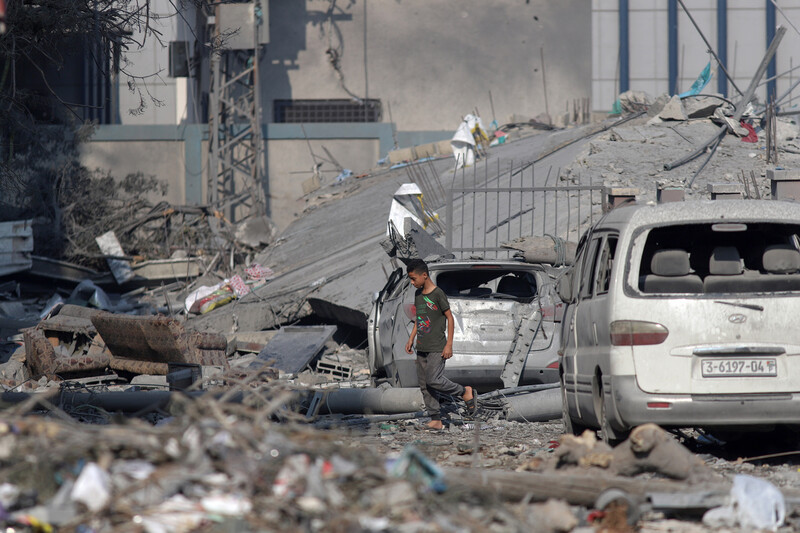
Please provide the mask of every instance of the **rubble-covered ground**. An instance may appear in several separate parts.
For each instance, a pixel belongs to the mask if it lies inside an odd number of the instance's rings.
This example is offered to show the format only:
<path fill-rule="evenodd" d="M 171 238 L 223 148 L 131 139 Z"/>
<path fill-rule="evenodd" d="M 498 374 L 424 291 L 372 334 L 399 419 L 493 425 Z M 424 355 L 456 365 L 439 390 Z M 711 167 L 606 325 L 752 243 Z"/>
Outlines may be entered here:
<path fill-rule="evenodd" d="M 700 514 L 673 516 L 646 510 L 634 525 L 626 524 L 624 508 L 594 509 L 601 485 L 635 487 L 638 497 L 653 489 L 692 495 L 710 486 L 724 497 L 737 473 L 766 479 L 786 495 L 785 532 L 800 529 L 800 439 L 790 431 L 711 436 L 688 430 L 672 435 L 650 431 L 658 447 L 634 453 L 631 440 L 612 451 L 589 435 L 579 438 L 564 435 L 562 422 L 519 423 L 489 418 L 456 416 L 441 433 L 424 430 L 425 419 L 408 416 L 327 415 L 314 418 L 305 413 L 309 394 L 323 389 L 369 385 L 362 308 L 386 277 L 376 259 L 392 192 L 410 176 L 399 168 L 325 187 L 304 200 L 310 208 L 293 227 L 244 265 L 244 253 L 217 253 L 194 280 L 130 289 L 127 294 L 102 294 L 89 284 L 87 293 L 73 294 L 73 286 L 31 288 L 30 281 L 0 283 L 0 324 L 9 340 L 3 347 L 3 416 L 0 423 L 0 518 L 9 530 L 30 531 L 291 531 L 751 531 L 721 521 L 702 523 Z M 223 376 L 212 378 L 203 394 L 170 392 L 166 375 L 133 375 L 125 370 L 68 380 L 31 373 L 17 329 L 38 324 L 54 294 L 73 305 L 101 307 L 105 296 L 111 312 L 147 315 L 159 311 L 190 331 L 193 325 L 213 336 L 229 367 Z M 593 135 L 590 128 L 533 137 L 493 149 L 494 157 L 526 155 L 531 161 L 570 140 L 580 153 L 562 175 L 562 180 L 639 188 L 639 202 L 655 201 L 657 186 L 681 186 L 691 180 L 707 155 L 667 172 L 663 167 L 698 148 L 718 130 L 709 118 L 659 122 L 643 116 Z M 686 194 L 687 198 L 707 197 L 709 183 L 740 183 L 747 197 L 769 197 L 766 169 L 797 165 L 796 125 L 783 121 L 778 138 L 779 164 L 766 164 L 763 131 L 754 144 L 728 134 Z M 253 331 L 264 325 L 334 323 L 338 312 L 343 319 L 314 361 L 297 375 L 250 370 L 276 331 Z M 200 286 L 218 284 L 236 272 L 250 291 L 185 323 L 184 299 Z M 117 391 L 133 396 L 146 390 L 164 394 L 162 404 L 126 414 L 73 398 Z M 350 307 L 334 305 L 354 274 L 366 269 L 374 274 Z M 309 249 L 297 234 L 340 248 L 337 256 L 322 246 Z M 443 179 L 452 161 L 436 161 L 429 178 Z M 364 201 L 369 201 L 357 220 L 351 214 Z M 244 269 L 263 261 L 254 278 Z M 19 391 L 42 393 L 36 398 L 18 395 Z M 99 341 L 86 348 L 97 356 Z"/>
<path fill-rule="evenodd" d="M 765 133 L 760 129 L 757 143 L 746 142 L 732 134 L 726 135 L 712 157 L 696 178 L 695 174 L 707 157 L 706 152 L 687 164 L 666 171 L 664 165 L 674 162 L 692 153 L 717 133 L 719 127 L 708 118 L 650 123 L 651 117 L 645 115 L 589 139 L 582 152 L 565 171 L 565 178 L 576 183 L 600 183 L 612 187 L 630 187 L 638 189 L 637 202 L 655 202 L 658 186 L 683 188 L 694 178 L 693 187 L 684 189 L 686 199 L 709 198 L 708 185 L 718 183 L 740 184 L 747 198 L 770 198 L 770 184 L 766 177 L 766 168 L 795 168 L 800 162 L 800 128 L 789 119 L 779 119 L 778 163 L 766 164 Z M 757 192 L 752 185 L 753 176 L 756 180 Z M 743 183 L 743 173 L 748 182 L 746 187 Z"/>

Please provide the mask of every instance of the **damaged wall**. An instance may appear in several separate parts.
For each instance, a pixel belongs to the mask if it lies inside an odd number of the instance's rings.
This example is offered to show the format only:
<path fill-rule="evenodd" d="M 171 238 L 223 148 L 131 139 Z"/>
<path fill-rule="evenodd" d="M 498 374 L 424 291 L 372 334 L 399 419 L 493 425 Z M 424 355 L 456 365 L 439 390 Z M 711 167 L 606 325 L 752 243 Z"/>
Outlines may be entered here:
<path fill-rule="evenodd" d="M 390 121 L 387 104 L 391 104 L 392 117 L 399 130 L 455 130 L 461 117 L 477 107 L 487 124 L 492 120 L 488 92 L 491 88 L 497 120 L 502 123 L 512 112 L 534 116 L 545 111 L 539 48 L 544 48 L 550 114 L 564 111 L 567 102 L 587 96 L 590 79 L 590 6 L 583 0 L 553 2 L 545 0 L 514 1 L 453 0 L 431 4 L 425 0 L 406 0 L 402 2 L 378 2 L 363 0 L 332 2 L 309 0 L 302 2 L 270 2 L 270 41 L 262 70 L 264 119 L 271 121 L 273 99 L 312 99 L 349 98 L 330 63 L 326 49 L 336 48 L 346 88 L 357 96 L 381 99 L 384 122 Z M 330 4 L 335 4 L 332 17 L 327 16 Z"/>

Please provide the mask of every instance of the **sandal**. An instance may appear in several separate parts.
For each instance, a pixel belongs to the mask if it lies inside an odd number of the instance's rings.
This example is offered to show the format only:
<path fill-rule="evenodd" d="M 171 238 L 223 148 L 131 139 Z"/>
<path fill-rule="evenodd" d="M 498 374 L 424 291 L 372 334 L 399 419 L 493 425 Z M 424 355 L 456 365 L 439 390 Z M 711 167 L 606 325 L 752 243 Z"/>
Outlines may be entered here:
<path fill-rule="evenodd" d="M 475 414 L 477 411 L 477 400 L 474 388 L 470 387 L 470 389 L 472 392 L 472 398 L 468 400 L 464 400 L 469 414 Z"/>

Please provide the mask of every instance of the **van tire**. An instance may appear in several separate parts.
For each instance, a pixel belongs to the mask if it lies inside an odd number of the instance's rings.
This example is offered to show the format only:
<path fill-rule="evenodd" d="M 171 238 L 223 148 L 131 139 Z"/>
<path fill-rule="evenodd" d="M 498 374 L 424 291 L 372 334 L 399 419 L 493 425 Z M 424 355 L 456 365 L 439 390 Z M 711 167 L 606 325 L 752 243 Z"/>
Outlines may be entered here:
<path fill-rule="evenodd" d="M 565 428 L 565 433 L 580 436 L 588 427 L 576 421 L 570 416 L 568 407 L 565 383 L 562 375 L 561 382 L 562 410 L 562 418 Z"/>
<path fill-rule="evenodd" d="M 619 431 L 613 428 L 610 423 L 606 414 L 607 412 L 606 403 L 602 395 L 602 390 L 601 388 L 600 409 L 600 430 L 602 440 L 610 446 L 614 447 L 627 439 L 629 435 L 630 431 Z"/>

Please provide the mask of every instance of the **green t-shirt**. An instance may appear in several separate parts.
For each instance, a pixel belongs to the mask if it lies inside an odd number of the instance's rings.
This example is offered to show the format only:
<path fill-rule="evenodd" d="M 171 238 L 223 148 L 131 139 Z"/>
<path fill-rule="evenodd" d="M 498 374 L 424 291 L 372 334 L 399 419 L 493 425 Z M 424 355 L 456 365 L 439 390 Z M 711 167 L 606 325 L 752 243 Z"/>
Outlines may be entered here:
<path fill-rule="evenodd" d="M 450 309 L 449 303 L 446 294 L 437 286 L 430 294 L 423 294 L 421 289 L 417 289 L 415 293 L 416 321 L 417 329 L 416 350 L 424 352 L 439 352 L 443 350 L 446 344 L 446 319 L 444 313 Z"/>

